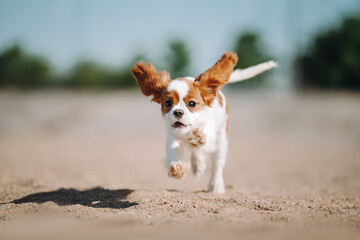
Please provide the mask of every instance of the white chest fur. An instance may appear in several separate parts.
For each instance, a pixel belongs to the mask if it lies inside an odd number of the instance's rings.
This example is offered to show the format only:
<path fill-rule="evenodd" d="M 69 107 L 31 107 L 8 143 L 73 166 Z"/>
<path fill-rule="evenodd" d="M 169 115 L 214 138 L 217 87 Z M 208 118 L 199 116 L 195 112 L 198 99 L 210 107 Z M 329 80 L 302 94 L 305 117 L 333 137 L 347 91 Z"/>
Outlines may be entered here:
<path fill-rule="evenodd" d="M 207 164 L 210 160 L 213 166 L 212 169 L 211 179 L 209 185 L 209 191 L 217 192 L 221 193 L 225 192 L 224 183 L 222 175 L 224 165 L 225 165 L 227 149 L 227 135 L 226 131 L 227 119 L 225 96 L 220 92 L 223 103 L 222 105 L 216 98 L 211 107 L 205 107 L 201 111 L 194 113 L 192 125 L 188 131 L 181 133 L 174 131 L 167 125 L 167 142 L 166 146 L 167 154 L 167 163 L 169 166 L 169 175 L 176 178 L 181 178 L 190 167 L 188 163 L 190 159 L 184 159 L 190 154 L 186 154 L 186 152 L 190 152 L 191 168 L 192 172 L 198 177 L 204 173 Z M 199 130 L 201 133 L 201 139 L 198 139 L 198 144 L 191 142 L 192 139 L 194 139 L 193 132 Z"/>

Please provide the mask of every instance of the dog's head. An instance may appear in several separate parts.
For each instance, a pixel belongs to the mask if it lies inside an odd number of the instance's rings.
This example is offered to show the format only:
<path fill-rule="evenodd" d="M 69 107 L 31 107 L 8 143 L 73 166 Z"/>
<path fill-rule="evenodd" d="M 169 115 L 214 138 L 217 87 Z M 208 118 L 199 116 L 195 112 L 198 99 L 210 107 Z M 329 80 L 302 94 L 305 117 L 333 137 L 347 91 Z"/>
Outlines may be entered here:
<path fill-rule="evenodd" d="M 153 67 L 151 63 L 140 62 L 136 63 L 132 69 L 132 73 L 137 81 L 140 89 L 145 96 L 152 96 L 152 101 L 161 104 L 161 110 L 164 117 L 169 126 L 172 131 L 182 134 L 190 130 L 200 121 L 202 110 L 206 107 L 211 107 L 213 102 L 222 86 L 226 84 L 229 79 L 235 65 L 238 59 L 237 55 L 233 52 L 225 52 L 222 56 L 213 66 L 195 78 L 180 78 L 173 80 L 170 79 L 170 75 L 165 71 L 159 72 Z"/>

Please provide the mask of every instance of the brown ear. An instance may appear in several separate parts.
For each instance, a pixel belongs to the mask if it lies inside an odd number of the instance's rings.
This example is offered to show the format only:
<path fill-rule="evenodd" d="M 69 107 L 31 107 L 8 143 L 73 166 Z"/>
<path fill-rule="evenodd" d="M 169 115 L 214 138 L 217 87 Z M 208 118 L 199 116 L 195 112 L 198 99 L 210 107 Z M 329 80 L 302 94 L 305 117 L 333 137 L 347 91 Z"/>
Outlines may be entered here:
<path fill-rule="evenodd" d="M 196 86 L 199 88 L 201 96 L 202 96 L 206 105 L 210 106 L 216 95 L 223 85 L 225 85 L 229 79 L 232 73 L 238 59 L 237 53 L 231 52 L 225 52 L 221 57 L 213 66 L 200 75 L 196 77 L 195 82 Z"/>
<path fill-rule="evenodd" d="M 166 88 L 170 81 L 170 76 L 166 71 L 158 72 L 152 64 L 143 62 L 137 62 L 133 67 L 131 71 L 136 80 L 139 87 L 142 93 L 146 96 L 153 95 L 152 101 L 159 103 L 161 103 L 161 99 L 162 91 Z"/>

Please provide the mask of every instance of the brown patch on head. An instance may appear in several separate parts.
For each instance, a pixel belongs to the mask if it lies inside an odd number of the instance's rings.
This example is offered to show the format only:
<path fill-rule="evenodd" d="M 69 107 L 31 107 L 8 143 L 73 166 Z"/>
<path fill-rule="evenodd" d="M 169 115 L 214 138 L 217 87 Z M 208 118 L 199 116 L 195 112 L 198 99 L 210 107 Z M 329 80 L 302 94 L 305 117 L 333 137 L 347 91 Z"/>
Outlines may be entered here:
<path fill-rule="evenodd" d="M 181 78 L 175 80 L 180 81 L 186 82 L 187 86 L 188 84 L 189 89 L 186 96 L 185 95 L 183 99 L 180 99 L 180 97 L 177 91 L 175 90 L 170 91 L 170 92 L 165 89 L 163 92 L 161 103 L 161 108 L 163 115 L 164 115 L 170 111 L 173 107 L 179 103 L 179 101 L 184 101 L 184 103 L 190 112 L 195 112 L 201 110 L 205 105 L 202 97 L 199 90 L 196 85 L 192 80 Z M 167 107 L 166 103 L 167 101 L 171 101 L 172 105 Z"/>
<path fill-rule="evenodd" d="M 189 90 L 187 94 L 184 98 L 183 100 L 186 106 L 189 110 L 191 112 L 193 112 L 201 110 L 204 106 L 204 101 L 201 95 L 199 90 L 193 81 L 186 79 L 178 79 L 181 80 L 186 81 L 189 86 Z M 189 102 L 192 101 L 196 104 L 195 105 L 194 107 L 189 106 Z"/>
<path fill-rule="evenodd" d="M 152 101 L 159 103 L 161 103 L 161 99 L 163 95 L 163 92 L 166 88 L 170 81 L 170 76 L 166 71 L 158 72 L 155 68 L 151 63 L 148 64 L 144 62 L 137 62 L 133 67 L 131 71 L 136 80 L 141 91 L 145 96 L 153 95 Z"/>
<path fill-rule="evenodd" d="M 217 62 L 216 64 L 197 77 L 196 78 L 194 84 L 199 90 L 202 97 L 206 105 L 211 106 L 211 104 L 217 95 L 218 91 L 222 88 L 222 86 L 226 84 L 230 77 L 236 64 L 238 57 L 235 52 L 225 52 L 222 56 Z"/>
<path fill-rule="evenodd" d="M 175 90 L 168 92 L 166 89 L 163 93 L 161 103 L 161 110 L 163 115 L 164 115 L 169 112 L 172 108 L 174 106 L 177 104 L 178 104 L 179 100 L 180 100 L 177 91 L 173 91 Z M 166 102 L 168 101 L 171 101 L 172 105 L 170 106 L 166 106 Z"/>

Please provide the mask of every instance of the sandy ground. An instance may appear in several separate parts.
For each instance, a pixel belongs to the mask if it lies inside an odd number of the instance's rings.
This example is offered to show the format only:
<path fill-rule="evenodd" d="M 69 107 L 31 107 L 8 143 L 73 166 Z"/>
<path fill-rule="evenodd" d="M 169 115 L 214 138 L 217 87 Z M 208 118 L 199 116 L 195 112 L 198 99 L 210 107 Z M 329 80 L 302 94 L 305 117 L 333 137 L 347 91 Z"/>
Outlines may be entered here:
<path fill-rule="evenodd" d="M 360 95 L 347 93 L 308 94 L 276 97 L 269 94 L 235 92 L 227 93 L 231 112 L 228 161 L 225 170 L 226 194 L 221 195 L 205 193 L 209 176 L 208 172 L 200 179 L 195 179 L 190 173 L 182 180 L 169 179 L 163 165 L 165 133 L 158 105 L 151 102 L 137 92 L 86 93 L 82 92 L 40 92 L 24 93 L 7 91 L 0 94 L 0 239 L 229 239 L 360 239 Z"/>

